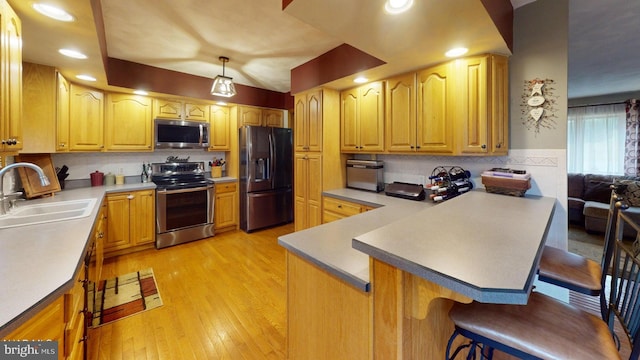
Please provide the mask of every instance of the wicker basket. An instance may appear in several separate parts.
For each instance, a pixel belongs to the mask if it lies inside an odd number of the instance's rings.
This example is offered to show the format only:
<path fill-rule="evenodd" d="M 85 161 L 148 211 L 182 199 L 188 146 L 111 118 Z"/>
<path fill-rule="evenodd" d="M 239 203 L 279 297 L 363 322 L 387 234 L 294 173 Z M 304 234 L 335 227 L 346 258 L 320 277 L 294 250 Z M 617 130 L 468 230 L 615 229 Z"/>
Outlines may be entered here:
<path fill-rule="evenodd" d="M 490 176 L 482 175 L 482 182 L 487 192 L 515 196 L 523 196 L 526 192 L 531 186 L 530 179 L 521 179 L 504 177 L 494 176 Z"/>

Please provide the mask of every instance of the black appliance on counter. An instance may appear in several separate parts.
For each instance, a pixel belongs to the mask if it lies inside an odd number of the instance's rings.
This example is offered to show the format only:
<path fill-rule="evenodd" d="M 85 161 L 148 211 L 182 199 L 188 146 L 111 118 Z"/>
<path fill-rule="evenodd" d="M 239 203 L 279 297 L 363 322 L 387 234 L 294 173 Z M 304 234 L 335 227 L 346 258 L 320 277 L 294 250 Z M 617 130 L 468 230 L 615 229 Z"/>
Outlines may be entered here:
<path fill-rule="evenodd" d="M 240 228 L 246 232 L 293 221 L 293 194 L 292 190 L 293 172 L 293 147 L 292 130 L 288 128 L 278 128 L 254 126 L 244 126 L 239 129 L 240 192 Z"/>
<path fill-rule="evenodd" d="M 214 236 L 214 209 L 215 187 L 213 182 L 207 181 L 205 177 L 204 162 L 169 162 L 165 163 L 152 163 L 152 180 L 156 185 L 156 248 L 162 248 L 209 237 Z"/>

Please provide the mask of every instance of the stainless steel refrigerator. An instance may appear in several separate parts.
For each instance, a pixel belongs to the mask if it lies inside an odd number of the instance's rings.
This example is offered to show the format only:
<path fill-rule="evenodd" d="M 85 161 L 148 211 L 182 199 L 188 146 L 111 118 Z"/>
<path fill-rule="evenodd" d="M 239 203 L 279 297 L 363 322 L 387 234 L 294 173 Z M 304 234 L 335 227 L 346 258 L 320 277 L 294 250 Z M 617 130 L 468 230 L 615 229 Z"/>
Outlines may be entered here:
<path fill-rule="evenodd" d="M 240 228 L 247 232 L 293 221 L 293 194 L 292 190 L 293 172 L 293 142 L 291 129 L 253 126 L 244 126 L 239 129 L 240 195 Z"/>

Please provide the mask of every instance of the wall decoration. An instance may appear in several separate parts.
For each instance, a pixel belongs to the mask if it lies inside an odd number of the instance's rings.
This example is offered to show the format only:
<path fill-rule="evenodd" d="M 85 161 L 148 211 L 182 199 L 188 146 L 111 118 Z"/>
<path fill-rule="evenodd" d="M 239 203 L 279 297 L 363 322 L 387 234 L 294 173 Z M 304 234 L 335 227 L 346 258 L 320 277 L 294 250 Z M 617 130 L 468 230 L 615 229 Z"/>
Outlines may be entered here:
<path fill-rule="evenodd" d="M 555 88 L 554 85 L 554 80 L 548 79 L 524 80 L 524 90 L 521 101 L 521 106 L 522 124 L 529 130 L 531 130 L 538 134 L 541 128 L 555 129 L 557 125 L 556 107 L 558 96 L 554 95 Z"/>

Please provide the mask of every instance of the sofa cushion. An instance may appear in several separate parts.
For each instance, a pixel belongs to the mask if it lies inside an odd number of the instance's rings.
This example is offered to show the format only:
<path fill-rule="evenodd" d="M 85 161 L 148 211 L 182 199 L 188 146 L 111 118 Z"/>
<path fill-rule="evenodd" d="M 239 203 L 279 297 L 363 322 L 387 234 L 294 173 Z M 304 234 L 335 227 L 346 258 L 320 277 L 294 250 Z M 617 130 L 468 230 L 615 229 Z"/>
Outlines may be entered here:
<path fill-rule="evenodd" d="M 583 213 L 585 217 L 592 217 L 604 219 L 608 219 L 609 203 L 605 203 L 592 201 L 585 202 Z"/>
<path fill-rule="evenodd" d="M 579 199 L 583 198 L 584 192 L 584 174 L 569 173 L 568 176 L 568 197 L 573 198 L 579 198 Z"/>
<path fill-rule="evenodd" d="M 604 181 L 589 180 L 585 184 L 584 197 L 582 198 L 586 201 L 593 201 L 605 203 L 609 204 L 611 195 L 611 189 L 610 187 L 613 181 L 608 182 Z"/>

